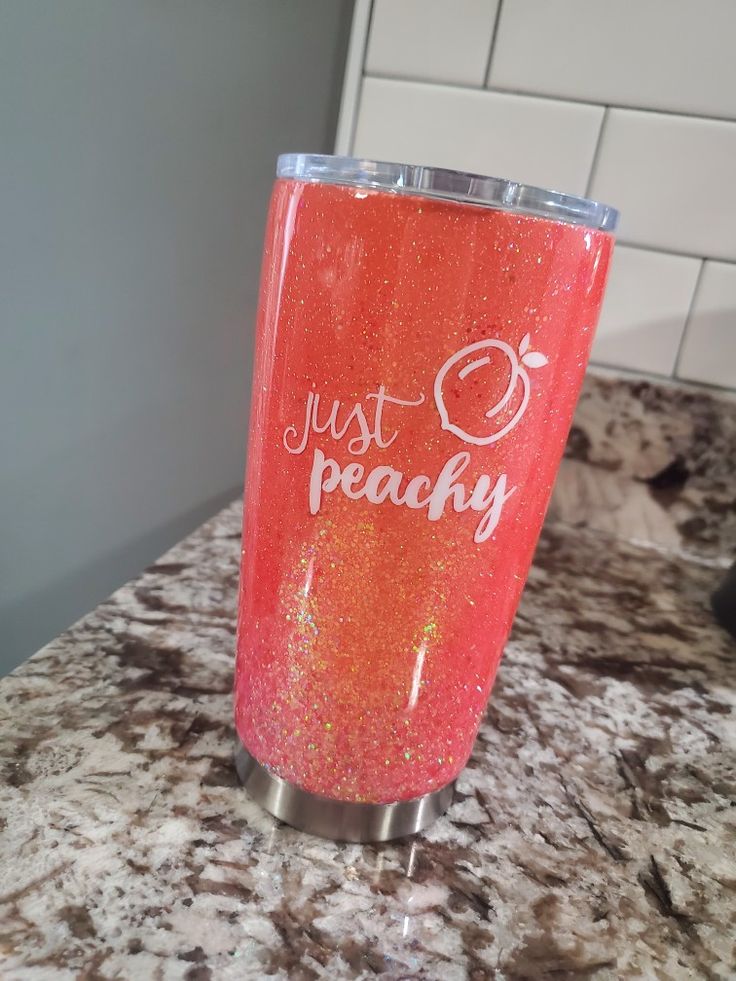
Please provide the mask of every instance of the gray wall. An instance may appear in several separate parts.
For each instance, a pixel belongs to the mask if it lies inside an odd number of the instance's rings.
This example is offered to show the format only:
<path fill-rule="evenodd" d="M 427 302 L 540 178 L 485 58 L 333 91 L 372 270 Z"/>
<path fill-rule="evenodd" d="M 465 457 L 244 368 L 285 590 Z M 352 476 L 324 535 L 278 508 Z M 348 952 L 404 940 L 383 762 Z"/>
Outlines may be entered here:
<path fill-rule="evenodd" d="M 81 615 L 239 491 L 242 482 L 253 322 L 265 211 L 277 152 L 331 148 L 352 4 L 344 0 L 3 0 L 0 9 L 0 672 L 9 669 Z"/>

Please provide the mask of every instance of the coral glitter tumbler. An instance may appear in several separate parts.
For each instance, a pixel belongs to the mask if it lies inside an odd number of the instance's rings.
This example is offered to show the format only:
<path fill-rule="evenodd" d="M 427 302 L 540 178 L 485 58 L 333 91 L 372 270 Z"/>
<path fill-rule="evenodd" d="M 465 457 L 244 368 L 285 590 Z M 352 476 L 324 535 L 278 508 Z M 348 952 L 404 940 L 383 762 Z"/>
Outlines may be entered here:
<path fill-rule="evenodd" d="M 268 221 L 257 333 L 244 521 L 235 693 L 238 774 L 252 796 L 280 819 L 313 833 L 344 840 L 383 840 L 419 830 L 449 806 L 455 780 L 471 751 L 528 570 L 579 393 L 604 290 L 617 213 L 605 205 L 520 184 L 444 170 L 326 156 L 281 156 Z"/>

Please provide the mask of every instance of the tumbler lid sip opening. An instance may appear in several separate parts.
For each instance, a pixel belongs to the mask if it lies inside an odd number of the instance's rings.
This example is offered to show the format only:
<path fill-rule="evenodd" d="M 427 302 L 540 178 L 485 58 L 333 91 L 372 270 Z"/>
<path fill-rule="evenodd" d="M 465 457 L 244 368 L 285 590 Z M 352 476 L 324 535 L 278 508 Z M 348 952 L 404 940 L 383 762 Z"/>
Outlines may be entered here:
<path fill-rule="evenodd" d="M 504 179 L 442 168 L 378 161 L 342 156 L 295 153 L 280 155 L 277 162 L 277 178 L 319 183 L 331 183 L 441 199 L 493 208 L 591 228 L 598 231 L 612 233 L 618 224 L 619 212 L 608 205 L 585 198 Z"/>

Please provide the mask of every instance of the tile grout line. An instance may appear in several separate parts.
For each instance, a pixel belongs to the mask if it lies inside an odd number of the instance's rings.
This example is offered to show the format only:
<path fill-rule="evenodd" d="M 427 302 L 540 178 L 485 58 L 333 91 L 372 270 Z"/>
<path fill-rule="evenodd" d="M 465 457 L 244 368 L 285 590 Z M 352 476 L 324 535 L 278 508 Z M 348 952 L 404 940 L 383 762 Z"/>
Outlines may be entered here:
<path fill-rule="evenodd" d="M 672 371 L 672 376 L 678 378 L 685 340 L 689 329 L 693 313 L 700 288 L 707 259 L 703 258 L 697 275 L 691 299 L 683 327 Z"/>
<path fill-rule="evenodd" d="M 638 106 L 587 100 L 559 94 L 544 93 L 536 91 L 485 85 L 476 85 L 416 75 L 398 75 L 390 72 L 373 71 L 365 73 L 365 77 L 390 81 L 439 86 L 471 92 L 488 92 L 494 94 L 541 100 L 634 113 L 645 113 L 657 116 L 672 116 L 687 120 L 732 124 L 736 124 L 736 117 L 721 116 L 708 114 Z"/>
<path fill-rule="evenodd" d="M 609 109 L 628 112 L 644 113 L 661 116 L 673 116 L 688 120 L 702 120 L 707 122 L 736 123 L 736 117 L 722 116 L 682 110 L 667 109 L 590 100 L 559 94 L 545 93 L 509 87 L 495 87 L 491 90 L 500 94 L 515 95 L 587 106 L 604 106 Z"/>
<path fill-rule="evenodd" d="M 501 13 L 504 0 L 499 0 L 497 9 L 495 14 L 489 50 L 485 67 L 482 84 L 483 88 L 487 88 L 489 83 L 490 74 L 493 56 L 499 32 Z"/>
<path fill-rule="evenodd" d="M 681 258 L 701 261 L 705 260 L 722 262 L 730 265 L 736 264 L 736 259 L 726 259 L 709 256 L 700 255 L 690 252 L 680 251 L 670 248 L 661 246 L 647 245 L 633 242 L 617 235 L 616 238 L 617 244 L 628 249 L 653 253 L 677 258 Z"/>
<path fill-rule="evenodd" d="M 599 361 L 591 357 L 588 367 L 592 374 L 612 380 L 624 376 L 632 381 L 643 381 L 653 384 L 663 384 L 672 385 L 683 391 L 691 391 L 696 390 L 704 394 L 708 394 L 726 398 L 730 401 L 736 400 L 736 388 L 715 382 L 707 382 L 700 380 L 686 380 L 673 375 L 660 374 L 655 372 L 636 369 L 610 362 Z"/>
<path fill-rule="evenodd" d="M 603 113 L 591 163 L 588 179 L 585 191 L 585 197 L 590 197 L 591 188 L 596 175 L 605 131 L 608 118 L 609 108 L 606 106 Z"/>

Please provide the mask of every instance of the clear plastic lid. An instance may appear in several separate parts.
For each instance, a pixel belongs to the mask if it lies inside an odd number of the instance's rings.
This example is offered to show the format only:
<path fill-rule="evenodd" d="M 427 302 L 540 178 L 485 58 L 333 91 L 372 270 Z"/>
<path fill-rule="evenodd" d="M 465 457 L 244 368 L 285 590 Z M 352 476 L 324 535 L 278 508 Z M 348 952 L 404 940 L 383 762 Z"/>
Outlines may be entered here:
<path fill-rule="evenodd" d="M 285 154 L 278 157 L 277 174 L 278 178 L 337 184 L 411 194 L 489 207 L 587 227 L 606 232 L 614 232 L 620 215 L 617 210 L 605 204 L 584 198 L 503 179 L 434 167 L 375 161 L 340 156 L 305 154 Z"/>

